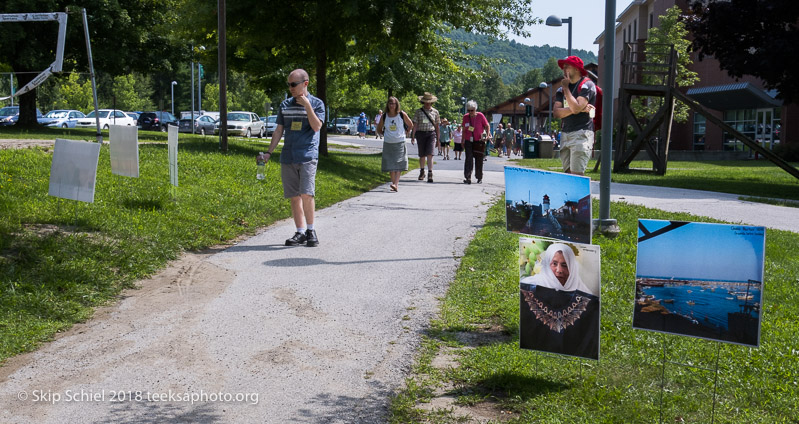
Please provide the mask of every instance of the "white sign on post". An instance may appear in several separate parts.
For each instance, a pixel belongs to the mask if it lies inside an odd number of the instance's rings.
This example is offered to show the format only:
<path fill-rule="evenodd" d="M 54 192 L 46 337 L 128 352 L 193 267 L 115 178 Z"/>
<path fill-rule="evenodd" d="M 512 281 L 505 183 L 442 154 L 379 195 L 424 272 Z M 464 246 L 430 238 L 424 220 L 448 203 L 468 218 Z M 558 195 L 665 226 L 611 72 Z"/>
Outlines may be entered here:
<path fill-rule="evenodd" d="M 178 126 L 168 125 L 168 160 L 169 166 L 170 182 L 173 186 L 178 187 L 178 181 Z"/>
<path fill-rule="evenodd" d="M 49 188 L 49 195 L 56 197 L 93 203 L 94 199 L 95 187 L 100 148 L 100 143 L 61 139 L 56 138 L 51 169 Z"/>
<path fill-rule="evenodd" d="M 116 175 L 138 178 L 139 174 L 138 151 L 138 128 L 134 126 L 129 126 L 111 125 L 109 130 L 110 148 L 110 153 L 112 173 Z"/>

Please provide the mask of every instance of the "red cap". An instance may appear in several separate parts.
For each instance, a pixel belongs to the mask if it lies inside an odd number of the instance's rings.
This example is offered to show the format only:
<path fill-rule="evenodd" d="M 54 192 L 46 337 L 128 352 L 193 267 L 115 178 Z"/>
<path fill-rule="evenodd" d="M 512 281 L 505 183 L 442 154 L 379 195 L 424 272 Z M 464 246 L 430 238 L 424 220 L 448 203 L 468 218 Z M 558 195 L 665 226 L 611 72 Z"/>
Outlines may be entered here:
<path fill-rule="evenodd" d="M 579 57 L 575 56 L 568 56 L 567 58 L 563 59 L 557 61 L 558 65 L 561 69 L 567 64 L 572 66 L 578 69 L 582 76 L 586 76 L 587 72 L 584 68 L 584 63 Z"/>

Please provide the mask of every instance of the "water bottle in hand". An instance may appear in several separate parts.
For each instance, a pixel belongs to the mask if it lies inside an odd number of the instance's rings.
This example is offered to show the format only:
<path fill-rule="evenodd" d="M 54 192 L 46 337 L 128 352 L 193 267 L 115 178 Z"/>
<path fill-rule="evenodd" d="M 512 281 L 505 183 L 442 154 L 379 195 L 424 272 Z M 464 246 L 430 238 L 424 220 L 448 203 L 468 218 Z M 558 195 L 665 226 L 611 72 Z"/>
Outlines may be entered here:
<path fill-rule="evenodd" d="M 259 151 L 259 155 L 257 157 L 257 171 L 256 178 L 259 180 L 264 180 L 265 178 L 265 162 L 264 153 Z"/>

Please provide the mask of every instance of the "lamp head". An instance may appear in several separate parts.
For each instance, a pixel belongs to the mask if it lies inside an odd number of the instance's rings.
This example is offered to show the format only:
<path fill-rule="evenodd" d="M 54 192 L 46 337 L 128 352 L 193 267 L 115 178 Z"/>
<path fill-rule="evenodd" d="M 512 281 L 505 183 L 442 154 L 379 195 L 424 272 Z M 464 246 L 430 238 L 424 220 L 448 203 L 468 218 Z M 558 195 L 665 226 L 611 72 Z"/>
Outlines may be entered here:
<path fill-rule="evenodd" d="M 172 81 L 171 85 L 177 85 L 177 82 L 176 81 Z"/>
<path fill-rule="evenodd" d="M 558 16 L 552 15 L 546 19 L 545 25 L 550 26 L 562 26 L 562 20 Z"/>
<path fill-rule="evenodd" d="M 542 82 L 539 84 L 539 88 L 547 88 L 548 86 L 549 85 L 545 82 Z"/>

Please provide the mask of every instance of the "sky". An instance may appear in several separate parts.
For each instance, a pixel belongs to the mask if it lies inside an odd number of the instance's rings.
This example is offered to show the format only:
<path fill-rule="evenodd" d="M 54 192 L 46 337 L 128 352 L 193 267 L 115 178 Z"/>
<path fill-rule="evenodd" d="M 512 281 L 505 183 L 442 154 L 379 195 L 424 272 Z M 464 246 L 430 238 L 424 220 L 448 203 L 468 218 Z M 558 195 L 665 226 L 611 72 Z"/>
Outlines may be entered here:
<path fill-rule="evenodd" d="M 515 202 L 526 201 L 535 205 L 542 204 L 545 193 L 550 199 L 550 207 L 554 209 L 562 207 L 566 200 L 577 201 L 590 194 L 590 178 L 560 173 L 534 170 L 526 168 L 505 167 L 506 199 Z"/>
<path fill-rule="evenodd" d="M 572 49 L 582 49 L 591 51 L 598 55 L 598 45 L 593 44 L 594 40 L 604 31 L 605 19 L 605 0 L 580 0 L 555 2 L 534 0 L 532 9 L 533 15 L 545 21 L 548 16 L 553 15 L 563 18 L 572 17 Z M 508 34 L 509 38 L 523 44 L 541 46 L 545 44 L 552 46 L 567 48 L 568 44 L 568 24 L 558 27 L 549 27 L 543 24 L 537 25 L 529 25 L 525 28 L 532 34 L 529 38 Z M 630 4 L 632 0 L 616 0 L 616 13 L 613 20 Z"/>
<path fill-rule="evenodd" d="M 636 276 L 661 277 L 683 279 L 709 279 L 721 281 L 745 281 L 750 279 L 762 282 L 765 238 L 763 227 L 701 223 L 689 223 L 689 224 L 638 243 L 637 267 Z M 669 224 L 668 221 L 642 219 L 641 222 L 648 231 L 652 232 Z M 644 233 L 639 229 L 638 237 Z"/>

